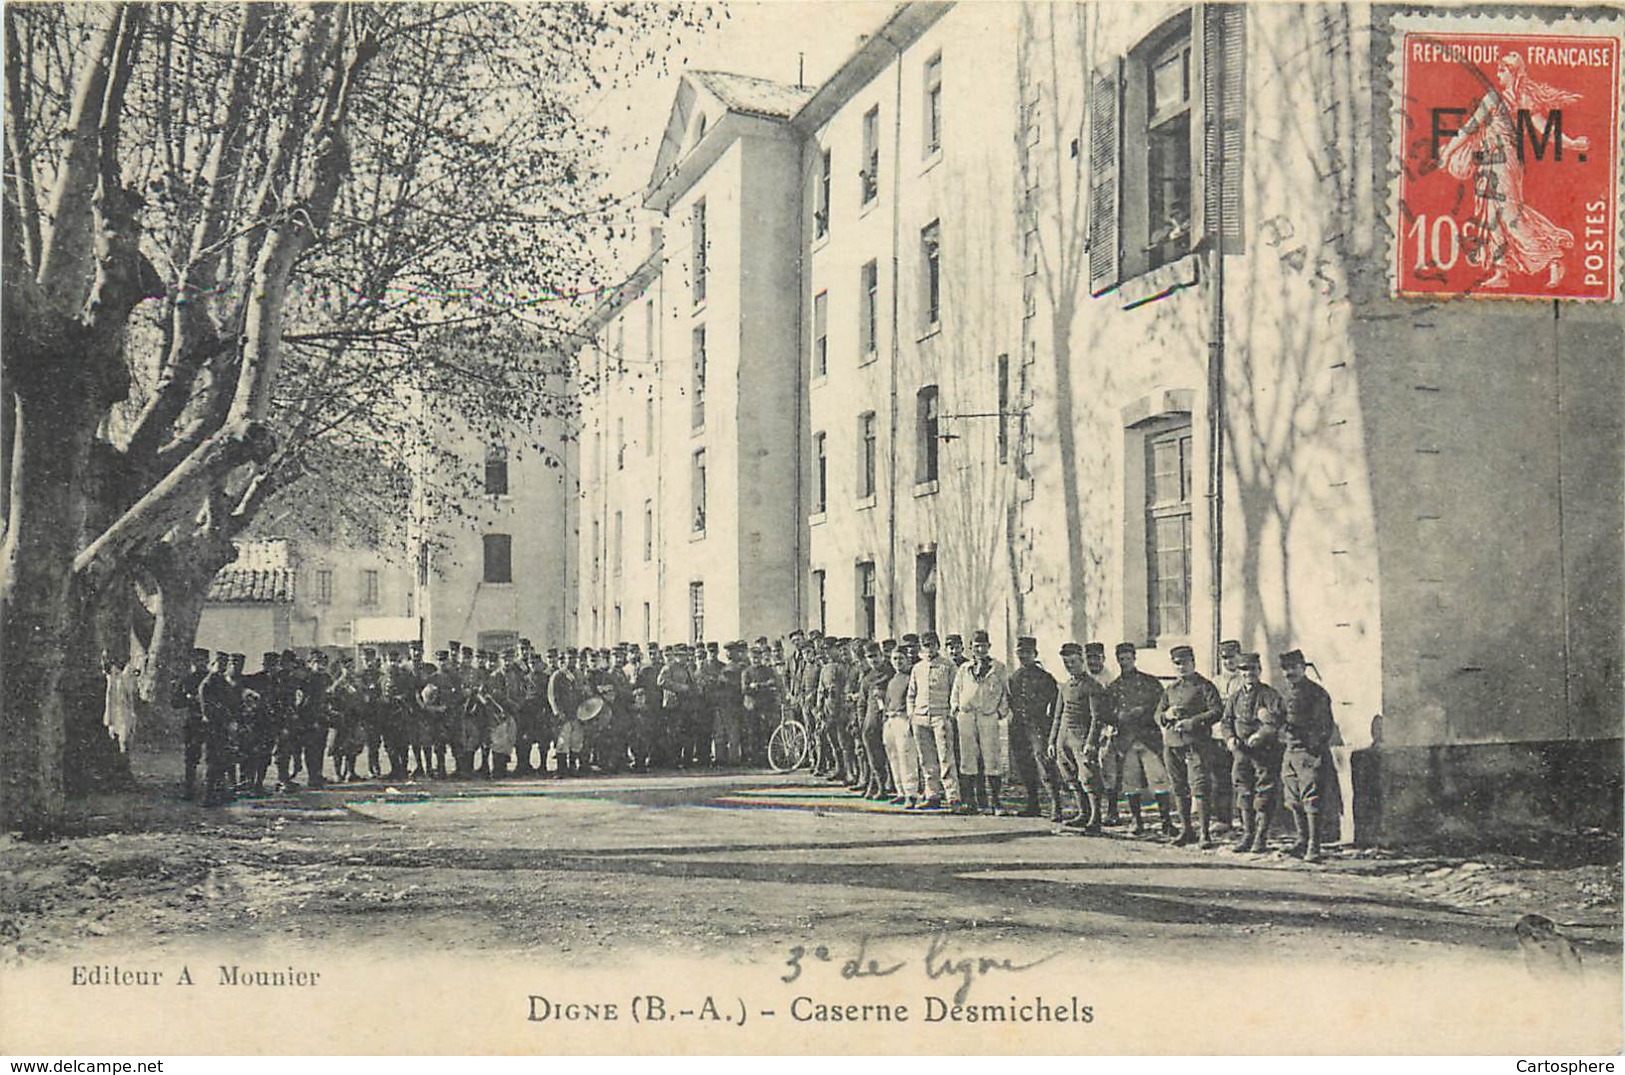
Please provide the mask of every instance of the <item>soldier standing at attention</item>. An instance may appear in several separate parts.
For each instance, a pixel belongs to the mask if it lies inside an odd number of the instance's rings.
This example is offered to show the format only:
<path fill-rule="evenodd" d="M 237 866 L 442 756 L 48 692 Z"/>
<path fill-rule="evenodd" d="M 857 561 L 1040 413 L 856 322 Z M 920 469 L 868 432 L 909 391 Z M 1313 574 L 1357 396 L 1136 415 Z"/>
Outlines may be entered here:
<path fill-rule="evenodd" d="M 885 743 L 886 686 L 896 671 L 880 645 L 871 642 L 865 648 L 865 656 L 868 666 L 861 677 L 858 706 L 859 719 L 858 744 L 863 757 L 865 772 L 864 798 L 874 801 L 887 800 L 888 768 Z"/>
<path fill-rule="evenodd" d="M 1233 849 L 1239 852 L 1262 852 L 1266 850 L 1271 817 L 1278 796 L 1281 760 L 1279 730 L 1285 719 L 1285 704 L 1276 690 L 1260 681 L 1261 661 L 1258 653 L 1246 653 L 1238 656 L 1239 685 L 1225 700 L 1225 713 L 1219 725 L 1232 758 L 1232 783 L 1239 800 L 1243 833 Z"/>
<path fill-rule="evenodd" d="M 974 809 L 1000 816 L 1004 815 L 1001 798 L 1009 717 L 1008 673 L 1003 663 L 990 656 L 990 638 L 986 630 L 976 629 L 972 636 L 972 658 L 959 667 L 952 690 L 951 707 L 957 726 L 962 797 L 968 804 L 974 802 Z"/>
<path fill-rule="evenodd" d="M 300 743 L 309 787 L 314 789 L 325 786 L 324 765 L 328 735 L 331 725 L 329 698 L 333 677 L 328 672 L 319 650 L 312 654 L 303 676 L 304 710 Z"/>
<path fill-rule="evenodd" d="M 954 664 L 956 668 L 961 667 L 967 662 L 963 639 L 960 634 L 948 634 L 943 641 L 947 658 Z"/>
<path fill-rule="evenodd" d="M 1204 745 L 1211 783 L 1212 818 L 1216 832 L 1224 832 L 1230 828 L 1235 815 L 1234 793 L 1232 783 L 1232 757 L 1224 743 L 1219 721 L 1212 726 L 1210 741 Z M 1222 701 L 1227 701 L 1240 689 L 1242 681 L 1240 666 L 1242 650 L 1240 641 L 1230 639 L 1219 642 L 1220 673 L 1216 684 Z"/>
<path fill-rule="evenodd" d="M 1197 672 L 1194 650 L 1188 646 L 1174 646 L 1169 654 L 1180 677 L 1167 686 L 1154 716 L 1163 736 L 1164 762 L 1171 779 L 1181 821 L 1181 832 L 1174 842 L 1177 847 L 1197 843 L 1199 830 L 1201 848 L 1213 847 L 1208 802 L 1210 786 L 1203 743 L 1211 738 L 1211 725 L 1223 716 L 1223 702 L 1215 685 Z M 1193 811 L 1196 825 L 1193 830 Z"/>
<path fill-rule="evenodd" d="M 1159 807 L 1162 834 L 1174 836 L 1168 780 L 1162 754 L 1161 735 L 1153 716 L 1162 699 L 1163 686 L 1155 677 L 1137 669 L 1137 648 L 1132 642 L 1121 642 L 1114 649 L 1121 673 L 1108 687 L 1117 727 L 1116 742 L 1120 750 L 1122 787 L 1126 789 L 1134 836 L 1143 833 L 1142 803 L 1147 796 L 1154 796 Z"/>
<path fill-rule="evenodd" d="M 951 712 L 953 683 L 957 669 L 951 660 L 941 653 L 938 634 L 926 631 L 920 638 L 924 656 L 914 665 L 907 691 L 906 703 L 913 727 L 926 787 L 926 797 L 921 809 L 938 809 L 945 804 L 953 813 L 965 813 L 959 783 L 954 741 L 955 735 Z"/>
<path fill-rule="evenodd" d="M 568 649 L 563 666 L 554 672 L 549 682 L 548 691 L 549 702 L 557 717 L 557 736 L 555 747 L 557 762 L 557 777 L 562 778 L 580 773 L 585 740 L 581 723 L 576 715 L 577 709 L 585 697 L 582 683 L 577 670 L 577 650 Z"/>
<path fill-rule="evenodd" d="M 1301 650 L 1294 649 L 1278 656 L 1286 683 L 1282 693 L 1286 718 L 1281 728 L 1282 756 L 1282 782 L 1286 804 L 1293 814 L 1297 835 L 1289 854 L 1302 857 L 1306 862 L 1320 862 L 1322 856 L 1320 822 L 1323 792 L 1321 767 L 1335 730 L 1331 699 L 1325 689 L 1306 677 L 1307 662 Z"/>
<path fill-rule="evenodd" d="M 1059 651 L 1069 679 L 1060 685 L 1048 754 L 1056 760 L 1072 789 L 1078 804 L 1078 814 L 1062 823 L 1068 828 L 1079 829 L 1090 835 L 1099 835 L 1104 813 L 1098 759 L 1099 732 L 1108 703 L 1105 689 L 1087 671 L 1084 647 L 1075 642 L 1066 642 Z"/>
<path fill-rule="evenodd" d="M 218 651 L 214 657 L 213 668 L 199 683 L 198 690 L 205 748 L 205 778 L 202 802 L 203 806 L 218 806 L 230 801 L 232 797 L 229 775 L 235 763 L 232 750 L 236 719 L 242 699 L 240 687 L 231 681 L 228 670 L 229 654 Z"/>
<path fill-rule="evenodd" d="M 1023 635 L 1016 642 L 1017 667 L 1010 675 L 1008 685 L 1010 704 L 1009 741 L 1013 765 L 1026 793 L 1026 804 L 1017 816 L 1036 817 L 1041 815 L 1039 788 L 1041 782 L 1051 804 L 1051 821 L 1062 821 L 1060 779 L 1048 750 L 1052 729 L 1052 715 L 1059 688 L 1053 676 L 1039 664 L 1037 639 Z"/>
<path fill-rule="evenodd" d="M 1121 730 L 1117 727 L 1115 706 L 1106 687 L 1104 643 L 1088 642 L 1084 647 L 1086 671 L 1101 689 L 1103 697 L 1098 707 L 1099 714 L 1091 760 L 1096 763 L 1097 785 L 1099 798 L 1095 805 L 1100 826 L 1115 826 L 1121 823 L 1118 814 L 1118 801 L 1122 780 L 1122 768 L 1118 742 Z"/>
<path fill-rule="evenodd" d="M 895 795 L 891 803 L 913 810 L 923 802 L 918 752 L 907 703 L 911 672 L 917 658 L 917 639 L 912 635 L 905 635 L 895 651 L 894 671 L 884 686 L 885 722 L 883 732 L 887 760 L 892 777 Z"/>
<path fill-rule="evenodd" d="M 197 771 L 202 757 L 204 741 L 202 716 L 198 700 L 198 687 L 210 671 L 209 650 L 195 647 L 191 652 L 191 667 L 178 678 L 170 700 L 171 707 L 183 713 L 183 750 L 184 778 L 183 799 L 192 800 L 196 797 Z"/>
<path fill-rule="evenodd" d="M 743 704 L 747 712 L 747 719 L 757 726 L 758 733 L 756 737 L 758 744 L 764 744 L 779 720 L 784 698 L 784 686 L 779 673 L 771 663 L 771 652 L 768 647 L 759 644 L 751 653 L 751 666 L 745 671 L 742 681 Z M 752 764 L 761 764 L 763 760 L 759 751 L 751 757 Z"/>

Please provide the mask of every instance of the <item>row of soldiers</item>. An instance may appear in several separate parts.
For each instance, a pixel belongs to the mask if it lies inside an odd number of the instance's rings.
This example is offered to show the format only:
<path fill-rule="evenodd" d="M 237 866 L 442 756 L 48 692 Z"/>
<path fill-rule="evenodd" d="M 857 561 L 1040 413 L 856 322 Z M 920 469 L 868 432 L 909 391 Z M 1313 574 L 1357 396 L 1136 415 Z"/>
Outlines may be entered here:
<path fill-rule="evenodd" d="M 1221 643 L 1222 686 L 1199 674 L 1193 648 L 1179 645 L 1168 652 L 1177 674 L 1166 682 L 1137 669 L 1138 647 L 1128 641 L 1115 646 L 1118 674 L 1107 681 L 1104 644 L 1067 642 L 1058 651 L 1066 676 L 1060 681 L 1041 665 L 1036 638 L 1020 637 L 1013 671 L 991 656 L 988 632 L 975 631 L 968 656 L 958 635 L 942 641 L 932 632 L 883 643 L 793 633 L 787 669 L 791 701 L 819 740 L 817 772 L 855 792 L 913 810 L 1003 814 L 1003 782 L 1013 769 L 1027 798 L 1018 816 L 1040 816 L 1040 789 L 1048 796 L 1050 819 L 1087 835 L 1121 823 L 1119 801 L 1127 803 L 1134 835 L 1145 833 L 1144 806 L 1157 806 L 1161 832 L 1179 845 L 1214 846 L 1214 830 L 1239 828 L 1235 851 L 1264 853 L 1278 806 L 1289 810 L 1297 832 L 1290 852 L 1314 862 L 1322 856 L 1322 818 L 1338 813 L 1328 748 L 1338 740 L 1330 697 L 1306 672 L 1311 666 L 1298 649 L 1279 654 L 1280 687 L 1264 683 L 1262 659 L 1231 640 Z M 1063 806 L 1063 791 L 1076 807 L 1068 816 Z"/>
<path fill-rule="evenodd" d="M 368 649 L 357 668 L 348 657 L 266 652 L 259 672 L 244 674 L 244 654 L 215 653 L 195 649 L 191 671 L 181 679 L 171 704 L 185 713 L 185 793 L 197 796 L 199 764 L 205 764 L 204 801 L 214 805 L 234 795 L 263 795 L 274 762 L 279 789 L 293 789 L 302 771 L 310 787 L 326 784 L 325 759 L 330 756 L 336 780 L 360 780 L 363 754 L 369 779 L 497 777 L 547 772 L 550 754 L 558 777 L 635 768 L 760 764 L 783 698 L 782 652 L 760 637 L 753 649 L 740 640 L 725 647 L 681 644 L 667 648 L 620 645 L 610 649 L 550 650 L 543 656 L 524 639 L 512 653 L 477 652 L 454 641 L 427 663 L 417 647 L 387 655 Z"/>

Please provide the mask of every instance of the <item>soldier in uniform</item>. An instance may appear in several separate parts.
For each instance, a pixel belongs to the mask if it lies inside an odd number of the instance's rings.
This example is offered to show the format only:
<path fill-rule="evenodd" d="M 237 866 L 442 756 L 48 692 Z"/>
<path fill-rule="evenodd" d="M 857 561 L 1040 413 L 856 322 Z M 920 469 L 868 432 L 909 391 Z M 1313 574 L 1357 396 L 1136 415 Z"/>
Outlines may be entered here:
<path fill-rule="evenodd" d="M 953 662 L 940 652 L 938 637 L 935 632 L 926 632 L 920 637 L 924 656 L 913 667 L 906 700 L 912 723 L 926 787 L 926 797 L 921 809 L 934 809 L 945 805 L 954 813 L 968 812 L 962 800 L 955 754 L 955 731 L 951 712 L 953 680 L 957 670 Z"/>
<path fill-rule="evenodd" d="M 216 652 L 212 670 L 199 682 L 198 693 L 205 748 L 205 776 L 202 805 L 217 806 L 231 801 L 230 773 L 235 761 L 232 748 L 236 730 L 235 725 L 242 698 L 240 685 L 232 682 L 229 675 L 230 655 L 224 652 Z"/>
<path fill-rule="evenodd" d="M 784 685 L 779 673 L 771 662 L 771 650 L 759 641 L 751 653 L 751 664 L 743 674 L 741 692 L 747 722 L 757 729 L 755 738 L 759 746 L 750 759 L 753 764 L 761 765 L 765 760 L 765 745 L 779 721 L 785 693 Z"/>
<path fill-rule="evenodd" d="M 1330 697 L 1323 687 L 1306 677 L 1307 662 L 1301 650 L 1295 649 L 1281 654 L 1278 659 L 1286 682 L 1282 694 L 1285 717 L 1279 733 L 1283 749 L 1281 775 L 1286 805 L 1292 814 L 1297 832 L 1295 841 L 1288 853 L 1310 862 L 1319 862 L 1322 856 L 1320 821 L 1323 801 L 1323 763 L 1336 730 Z"/>
<path fill-rule="evenodd" d="M 171 707 L 182 713 L 184 779 L 183 798 L 190 801 L 196 797 L 197 771 L 202 758 L 204 743 L 204 728 L 198 700 L 198 687 L 210 671 L 209 650 L 195 647 L 191 652 L 190 668 L 178 678 L 170 700 Z"/>
<path fill-rule="evenodd" d="M 868 666 L 861 678 L 858 705 L 859 717 L 859 741 L 867 776 L 863 792 L 865 799 L 884 802 L 892 794 L 887 790 L 888 779 L 895 790 L 897 777 L 888 772 L 885 738 L 886 706 L 886 686 L 895 674 L 895 669 L 880 645 L 871 642 L 866 647 L 865 655 Z"/>
<path fill-rule="evenodd" d="M 1235 797 L 1232 784 L 1232 756 L 1224 744 L 1220 722 L 1216 722 L 1211 730 L 1211 738 L 1204 746 L 1211 784 L 1210 796 L 1212 819 L 1215 831 L 1221 833 L 1230 830 L 1235 814 Z M 1241 687 L 1240 659 L 1242 655 L 1241 643 L 1233 638 L 1219 642 L 1220 671 L 1216 683 L 1222 701 L 1227 701 Z"/>
<path fill-rule="evenodd" d="M 1181 832 L 1174 842 L 1177 847 L 1199 842 L 1202 848 L 1213 847 L 1208 799 L 1210 788 L 1204 742 L 1211 739 L 1211 725 L 1223 716 L 1223 703 L 1216 686 L 1197 672 L 1194 650 L 1188 646 L 1174 646 L 1169 654 L 1180 677 L 1166 687 L 1154 716 L 1163 738 L 1164 763 L 1171 779 L 1181 822 Z"/>
<path fill-rule="evenodd" d="M 732 640 L 726 646 L 727 663 L 715 666 L 709 686 L 709 699 L 713 717 L 712 736 L 716 765 L 732 767 L 740 765 L 743 760 L 743 696 L 742 692 L 746 645 L 742 640 Z"/>
<path fill-rule="evenodd" d="M 960 773 L 963 799 L 981 811 L 1003 816 L 1002 787 L 1009 719 L 1008 673 L 1003 663 L 992 657 L 990 638 L 986 630 L 976 629 L 972 636 L 972 658 L 959 667 L 952 690 L 951 709 L 957 724 Z"/>
<path fill-rule="evenodd" d="M 585 697 L 583 685 L 577 669 L 577 651 L 572 648 L 566 651 L 564 664 L 553 673 L 549 680 L 548 693 L 549 703 L 556 716 L 557 727 L 555 749 L 557 760 L 557 776 L 561 778 L 581 774 L 585 741 L 582 726 L 576 715 L 577 709 Z"/>
<path fill-rule="evenodd" d="M 884 688 L 885 721 L 883 731 L 887 759 L 895 794 L 890 803 L 910 810 L 917 809 L 923 801 L 919 755 L 908 705 L 908 692 L 913 667 L 917 658 L 915 636 L 905 635 L 897 647 L 894 669 Z"/>
<path fill-rule="evenodd" d="M 1225 743 L 1232 757 L 1232 783 L 1239 800 L 1243 833 L 1233 848 L 1239 852 L 1266 852 L 1271 817 L 1278 798 L 1281 760 L 1280 729 L 1285 720 L 1285 704 L 1276 690 L 1260 681 L 1261 661 L 1258 653 L 1246 653 L 1238 656 L 1239 685 L 1225 700 L 1225 712 L 1220 724 Z"/>
<path fill-rule="evenodd" d="M 299 742 L 307 775 L 307 785 L 314 789 L 325 786 L 324 763 L 328 737 L 332 722 L 329 699 L 333 676 L 328 672 L 320 651 L 312 652 L 309 664 L 303 674 Z"/>
<path fill-rule="evenodd" d="M 1014 767 L 1025 788 L 1026 804 L 1017 816 L 1040 817 L 1039 786 L 1041 782 L 1051 804 L 1051 821 L 1062 821 L 1060 778 L 1048 751 L 1052 728 L 1052 714 L 1060 689 L 1053 676 L 1039 664 L 1037 638 L 1023 636 L 1017 639 L 1016 652 L 1019 667 L 1010 674 L 1008 685 L 1010 705 L 1009 740 Z"/>
<path fill-rule="evenodd" d="M 948 634 L 944 640 L 944 646 L 947 658 L 958 668 L 962 666 L 968 661 L 964 651 L 964 643 L 961 634 Z"/>
<path fill-rule="evenodd" d="M 1102 785 L 1098 762 L 1098 745 L 1103 717 L 1108 705 L 1105 689 L 1088 673 L 1083 645 L 1069 641 L 1061 646 L 1060 655 L 1069 678 L 1059 689 L 1048 754 L 1055 759 L 1073 791 L 1078 805 L 1078 815 L 1062 823 L 1069 828 L 1077 828 L 1090 835 L 1099 834 L 1104 813 Z"/>
<path fill-rule="evenodd" d="M 382 773 L 380 752 L 383 736 L 383 719 L 381 711 L 381 682 L 383 674 L 378 653 L 374 648 L 363 649 L 362 666 L 358 671 L 356 680 L 358 716 L 362 726 L 361 734 L 367 757 L 369 779 L 378 780 Z"/>
<path fill-rule="evenodd" d="M 236 752 L 239 794 L 257 796 L 264 795 L 264 782 L 270 767 L 275 746 L 276 730 L 271 709 L 271 695 L 275 688 L 274 671 L 280 659 L 280 653 L 268 652 L 262 655 L 262 671 L 246 676 L 242 671 L 246 664 L 246 654 L 230 654 L 231 679 L 238 685 L 241 706 L 237 720 Z"/>
<path fill-rule="evenodd" d="M 335 779 L 340 782 L 352 782 L 358 779 L 357 764 L 359 756 L 365 745 L 361 718 L 356 674 L 348 657 L 339 657 L 335 662 L 340 669 L 328 694 L 334 723 L 334 735 L 331 751 L 335 767 Z"/>
<path fill-rule="evenodd" d="M 1153 716 L 1162 699 L 1163 687 L 1157 678 L 1137 669 L 1137 648 L 1132 642 L 1120 642 L 1114 649 L 1121 673 L 1108 687 L 1117 730 L 1114 742 L 1121 758 L 1120 773 L 1132 820 L 1132 834 L 1139 835 L 1144 831 L 1142 804 L 1147 796 L 1154 796 L 1159 808 L 1162 834 L 1173 837 L 1172 809 L 1166 770 L 1162 755 L 1161 734 Z"/>

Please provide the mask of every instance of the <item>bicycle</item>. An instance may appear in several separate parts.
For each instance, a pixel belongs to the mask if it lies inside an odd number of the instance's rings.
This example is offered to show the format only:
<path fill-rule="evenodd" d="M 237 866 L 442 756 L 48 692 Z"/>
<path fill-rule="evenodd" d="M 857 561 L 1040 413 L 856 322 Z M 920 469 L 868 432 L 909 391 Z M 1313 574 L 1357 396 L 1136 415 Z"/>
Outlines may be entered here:
<path fill-rule="evenodd" d="M 814 750 L 813 739 L 806 726 L 792 715 L 793 711 L 790 706 L 782 706 L 779 721 L 769 739 L 767 751 L 768 766 L 776 773 L 785 773 L 805 766 Z"/>

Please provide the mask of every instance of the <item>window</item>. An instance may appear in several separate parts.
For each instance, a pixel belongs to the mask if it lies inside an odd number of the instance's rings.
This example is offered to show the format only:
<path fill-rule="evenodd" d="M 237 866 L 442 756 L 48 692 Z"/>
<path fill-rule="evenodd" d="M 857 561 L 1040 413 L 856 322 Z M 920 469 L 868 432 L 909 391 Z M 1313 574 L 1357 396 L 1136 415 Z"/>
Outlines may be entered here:
<path fill-rule="evenodd" d="M 821 377 L 828 374 L 828 291 L 821 291 L 814 298 L 813 377 Z"/>
<path fill-rule="evenodd" d="M 937 386 L 927 386 L 918 390 L 916 412 L 917 457 L 916 483 L 932 482 L 938 480 L 938 456 L 940 423 Z"/>
<path fill-rule="evenodd" d="M 505 445 L 488 446 L 485 459 L 484 492 L 488 495 L 507 495 L 509 491 L 508 454 Z"/>
<path fill-rule="evenodd" d="M 871 260 L 862 267 L 860 278 L 859 352 L 862 361 L 872 360 L 877 354 L 878 295 L 878 262 Z"/>
<path fill-rule="evenodd" d="M 318 569 L 315 574 L 315 584 L 316 588 L 315 603 L 319 605 L 328 605 L 332 603 L 333 595 L 333 571 L 329 569 Z"/>
<path fill-rule="evenodd" d="M 692 504 L 692 532 L 703 533 L 706 528 L 706 451 L 702 449 L 693 453 L 691 476 Z"/>
<path fill-rule="evenodd" d="M 690 582 L 689 589 L 690 642 L 700 642 L 704 637 L 704 582 Z"/>
<path fill-rule="evenodd" d="M 826 582 L 826 572 L 821 569 L 812 571 L 812 606 L 814 617 L 811 627 L 822 632 L 827 631 Z"/>
<path fill-rule="evenodd" d="M 692 344 L 692 377 L 691 392 L 692 414 L 692 428 L 699 429 L 705 425 L 706 357 L 706 333 L 704 325 L 693 329 Z"/>
<path fill-rule="evenodd" d="M 937 594 L 938 580 L 936 551 L 933 549 L 919 552 L 916 557 L 916 588 L 917 630 L 922 633 L 937 630 Z"/>
<path fill-rule="evenodd" d="M 645 431 L 644 444 L 646 457 L 652 455 L 655 442 L 655 402 L 652 395 L 645 400 L 645 413 L 644 417 Z"/>
<path fill-rule="evenodd" d="M 616 454 L 616 470 L 625 470 L 626 442 L 624 417 L 617 417 L 616 422 L 617 447 Z"/>
<path fill-rule="evenodd" d="M 929 157 L 940 151 L 942 134 L 942 56 L 938 54 L 928 61 L 924 68 L 923 109 L 923 155 Z"/>
<path fill-rule="evenodd" d="M 1146 125 L 1148 221 L 1149 235 L 1144 245 L 1149 268 L 1157 268 L 1189 252 L 1192 221 L 1191 126 L 1191 49 L 1188 29 L 1176 28 L 1174 35 L 1145 57 L 1149 90 Z"/>
<path fill-rule="evenodd" d="M 859 456 L 858 463 L 858 495 L 862 500 L 876 496 L 877 431 L 876 412 L 867 412 L 859 416 L 858 427 Z"/>
<path fill-rule="evenodd" d="M 652 499 L 646 499 L 644 503 L 643 520 L 643 562 L 651 562 L 654 542 L 654 524 Z"/>
<path fill-rule="evenodd" d="M 940 327 L 941 313 L 940 228 L 938 222 L 933 222 L 921 231 L 922 285 L 922 308 L 923 330 L 932 331 Z"/>
<path fill-rule="evenodd" d="M 369 607 L 376 607 L 380 602 L 380 583 L 379 572 L 374 569 L 366 569 L 361 572 L 361 605 Z"/>
<path fill-rule="evenodd" d="M 820 171 L 815 189 L 814 226 L 814 240 L 825 238 L 829 234 L 830 226 L 832 159 L 831 150 L 826 148 L 821 152 Z"/>
<path fill-rule="evenodd" d="M 691 220 L 691 253 L 692 297 L 695 305 L 702 303 L 706 297 L 707 275 L 707 236 L 706 203 L 702 198 L 693 205 Z"/>
<path fill-rule="evenodd" d="M 595 519 L 592 525 L 591 540 L 591 579 L 595 582 L 599 579 L 601 566 L 601 523 Z"/>
<path fill-rule="evenodd" d="M 623 540 L 624 536 L 623 511 L 617 510 L 614 515 L 612 562 L 612 569 L 615 575 L 619 576 L 622 572 L 623 562 Z"/>
<path fill-rule="evenodd" d="M 1146 437 L 1146 486 L 1145 490 L 1148 624 L 1152 638 L 1189 635 L 1190 615 L 1192 512 L 1192 431 L 1188 422 Z"/>
<path fill-rule="evenodd" d="M 856 614 L 856 632 L 859 637 L 873 638 L 876 631 L 876 588 L 875 565 L 871 560 L 856 564 L 855 590 L 857 599 Z"/>
<path fill-rule="evenodd" d="M 483 581 L 487 583 L 509 583 L 513 582 L 512 569 L 512 537 L 507 534 L 486 534 L 483 538 Z"/>
<path fill-rule="evenodd" d="M 1239 253 L 1243 247 L 1242 210 L 1245 79 L 1245 5 L 1207 4 L 1169 20 L 1127 54 L 1094 72 L 1089 89 L 1089 264 L 1091 293 L 1098 296 L 1126 280 L 1175 261 L 1197 250 L 1204 238 L 1221 235 L 1226 253 Z"/>
<path fill-rule="evenodd" d="M 813 514 L 823 514 L 827 508 L 827 496 L 828 462 L 826 448 L 826 433 L 818 432 L 813 436 L 814 448 L 814 468 L 813 481 L 814 487 Z"/>
<path fill-rule="evenodd" d="M 866 207 L 878 197 L 880 161 L 879 138 L 879 110 L 877 106 L 868 111 L 862 118 L 862 164 L 860 170 L 861 191 L 860 203 Z"/>
<path fill-rule="evenodd" d="M 997 457 L 999 464 L 1007 464 L 1009 453 L 1009 419 L 1010 403 L 1009 380 L 1009 354 L 1000 354 L 997 360 Z"/>

